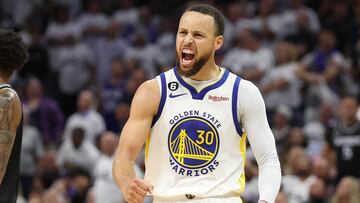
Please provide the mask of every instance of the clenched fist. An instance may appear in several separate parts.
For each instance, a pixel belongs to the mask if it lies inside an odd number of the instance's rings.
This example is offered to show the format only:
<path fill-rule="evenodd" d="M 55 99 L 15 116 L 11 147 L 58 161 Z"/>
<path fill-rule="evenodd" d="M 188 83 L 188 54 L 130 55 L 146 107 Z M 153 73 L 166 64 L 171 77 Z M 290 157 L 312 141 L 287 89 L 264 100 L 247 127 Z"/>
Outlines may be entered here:
<path fill-rule="evenodd" d="M 132 203 L 142 203 L 147 193 L 152 193 L 153 187 L 150 183 L 144 180 L 137 178 L 135 178 L 127 187 L 124 195 L 127 202 Z"/>

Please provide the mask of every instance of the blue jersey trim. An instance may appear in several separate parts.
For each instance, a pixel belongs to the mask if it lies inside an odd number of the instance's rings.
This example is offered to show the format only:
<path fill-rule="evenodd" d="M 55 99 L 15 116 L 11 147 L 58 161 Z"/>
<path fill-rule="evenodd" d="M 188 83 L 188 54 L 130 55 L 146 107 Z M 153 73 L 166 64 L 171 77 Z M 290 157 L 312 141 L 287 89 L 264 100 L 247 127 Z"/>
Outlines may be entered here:
<path fill-rule="evenodd" d="M 157 121 L 161 115 L 164 107 L 167 95 L 166 81 L 165 74 L 163 73 L 160 74 L 161 84 L 161 97 L 159 105 L 158 110 L 152 122 L 151 126 L 152 128 Z"/>
<path fill-rule="evenodd" d="M 208 92 L 219 87 L 223 84 L 224 84 L 229 75 L 229 71 L 225 69 L 225 72 L 220 80 L 215 83 L 211 85 L 206 87 L 199 92 L 193 87 L 189 84 L 184 81 L 178 73 L 176 69 L 177 68 L 173 68 L 175 75 L 177 79 L 181 84 L 182 85 L 189 90 L 191 94 L 193 99 L 199 100 L 203 100 L 203 99 L 207 92 Z"/>
<path fill-rule="evenodd" d="M 232 96 L 232 113 L 233 121 L 237 132 L 241 137 L 243 133 L 240 124 L 238 117 L 237 110 L 238 96 L 238 92 L 240 81 L 241 80 L 240 77 L 237 77 L 234 84 Z"/>

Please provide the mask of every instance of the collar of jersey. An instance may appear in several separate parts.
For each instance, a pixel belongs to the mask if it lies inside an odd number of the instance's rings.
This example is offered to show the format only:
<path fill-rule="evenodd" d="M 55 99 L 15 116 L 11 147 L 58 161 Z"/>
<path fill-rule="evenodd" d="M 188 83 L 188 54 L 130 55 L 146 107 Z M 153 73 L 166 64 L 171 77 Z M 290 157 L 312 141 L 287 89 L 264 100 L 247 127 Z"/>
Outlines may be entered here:
<path fill-rule="evenodd" d="M 206 94 L 208 92 L 221 86 L 226 80 L 229 74 L 229 72 L 226 68 L 225 71 L 222 77 L 217 81 L 216 82 L 205 87 L 198 92 L 194 87 L 184 81 L 181 77 L 176 70 L 176 66 L 175 68 L 173 68 L 174 73 L 177 79 L 180 83 L 182 85 L 189 90 L 191 94 L 193 99 L 200 100 L 202 100 Z"/>
<path fill-rule="evenodd" d="M 5 87 L 10 88 L 12 87 L 8 84 L 6 83 L 5 83 L 0 83 L 0 88 L 7 88 Z"/>

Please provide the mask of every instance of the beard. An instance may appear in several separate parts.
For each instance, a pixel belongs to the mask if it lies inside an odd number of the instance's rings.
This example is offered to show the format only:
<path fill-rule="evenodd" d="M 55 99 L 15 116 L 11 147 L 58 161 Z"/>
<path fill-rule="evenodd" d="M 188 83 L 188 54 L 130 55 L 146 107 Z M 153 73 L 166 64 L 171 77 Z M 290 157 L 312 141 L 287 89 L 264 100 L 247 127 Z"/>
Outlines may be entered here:
<path fill-rule="evenodd" d="M 186 77 L 190 77 L 198 73 L 209 59 L 211 55 L 211 52 L 207 53 L 209 54 L 206 54 L 198 59 L 199 60 L 194 59 L 196 60 L 194 64 L 189 71 L 182 71 L 179 57 L 180 58 L 178 54 L 177 53 L 176 65 L 176 69 L 179 74 Z"/>

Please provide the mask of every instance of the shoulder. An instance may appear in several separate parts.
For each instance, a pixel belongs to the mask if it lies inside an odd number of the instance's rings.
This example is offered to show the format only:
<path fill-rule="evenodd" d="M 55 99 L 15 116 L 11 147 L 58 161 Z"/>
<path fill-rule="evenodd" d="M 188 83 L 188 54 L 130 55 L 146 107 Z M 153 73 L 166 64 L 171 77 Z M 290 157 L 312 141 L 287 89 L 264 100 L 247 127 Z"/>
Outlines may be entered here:
<path fill-rule="evenodd" d="M 150 80 L 146 81 L 140 85 L 135 94 L 132 103 L 132 109 L 137 109 L 144 112 L 148 112 L 150 114 L 155 114 L 157 110 L 158 106 L 160 102 L 160 90 L 159 85 L 155 78 Z"/>
<path fill-rule="evenodd" d="M 245 111 L 252 111 L 252 112 L 256 111 L 260 111 L 264 105 L 264 102 L 261 94 L 257 86 L 253 83 L 247 80 L 241 79 L 239 86 L 238 95 L 238 106 L 240 106 L 240 110 Z"/>
<path fill-rule="evenodd" d="M 19 98 L 15 91 L 11 89 L 7 88 L 2 88 L 4 89 L 0 89 L 0 111 L 4 113 L 6 111 L 9 115 L 11 112 L 12 116 L 18 116 L 20 120 L 21 110 L 21 103 Z"/>
<path fill-rule="evenodd" d="M 236 80 L 239 80 L 238 87 L 239 96 L 241 96 L 245 95 L 250 94 L 257 91 L 259 92 L 259 90 L 257 86 L 255 84 L 248 80 L 242 78 L 235 74 L 229 70 L 228 69 L 229 73 L 229 78 L 233 78 L 233 79 L 235 82 L 236 83 Z M 237 84 L 235 84 L 234 87 L 238 85 Z"/>
<path fill-rule="evenodd" d="M 159 85 L 155 78 L 150 80 L 148 80 L 141 84 L 137 90 L 136 95 L 145 96 L 149 96 L 159 94 Z"/>
<path fill-rule="evenodd" d="M 3 88 L 1 89 L 0 90 L 0 95 L 1 99 L 5 99 L 10 101 L 12 102 L 16 102 L 20 104 L 20 101 L 18 96 L 15 91 L 9 88 Z"/>
<path fill-rule="evenodd" d="M 257 86 L 253 83 L 250 81 L 243 79 L 241 79 L 239 85 L 239 93 L 242 95 L 251 96 L 249 95 L 257 94 L 255 93 L 259 92 L 259 90 Z"/>

